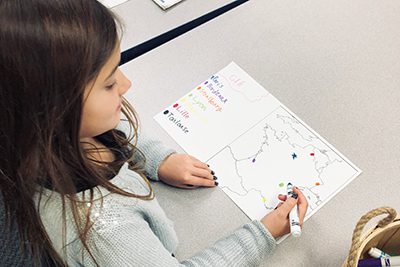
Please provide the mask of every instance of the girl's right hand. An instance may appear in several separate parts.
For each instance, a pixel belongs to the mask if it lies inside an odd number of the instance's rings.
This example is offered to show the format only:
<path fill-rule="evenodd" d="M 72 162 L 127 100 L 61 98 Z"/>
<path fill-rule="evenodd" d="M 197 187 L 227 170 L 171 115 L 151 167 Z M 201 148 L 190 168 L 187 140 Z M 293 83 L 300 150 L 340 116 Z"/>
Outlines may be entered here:
<path fill-rule="evenodd" d="M 262 218 L 261 222 L 269 231 L 274 238 L 282 236 L 290 232 L 289 218 L 289 214 L 292 209 L 298 204 L 298 213 L 301 227 L 302 227 L 304 218 L 308 207 L 308 203 L 303 193 L 299 189 L 295 187 L 293 190 L 294 193 L 298 195 L 298 198 L 296 199 L 292 197 L 286 199 L 286 196 L 280 196 L 280 200 L 286 200 L 282 203 L 274 210 Z"/>

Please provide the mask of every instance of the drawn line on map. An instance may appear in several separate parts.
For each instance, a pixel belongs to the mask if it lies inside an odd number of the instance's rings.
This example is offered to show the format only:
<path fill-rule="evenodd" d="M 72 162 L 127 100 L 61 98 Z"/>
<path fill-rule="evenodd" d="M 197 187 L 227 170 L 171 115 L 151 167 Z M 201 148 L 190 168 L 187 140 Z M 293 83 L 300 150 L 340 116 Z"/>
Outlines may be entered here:
<path fill-rule="evenodd" d="M 318 180 L 321 182 L 311 187 L 301 185 L 297 185 L 305 192 L 310 203 L 312 200 L 314 205 L 310 205 L 310 209 L 312 210 L 320 205 L 322 201 L 319 195 L 312 190 L 317 186 L 323 186 L 325 183 L 321 176 L 324 170 L 332 164 L 336 162 L 340 163 L 345 162 L 356 172 L 358 171 L 349 162 L 334 151 L 329 145 L 310 129 L 299 120 L 293 116 L 291 114 L 287 109 L 281 106 L 272 111 L 261 120 L 255 124 L 228 145 L 226 146 L 210 158 L 210 160 L 222 151 L 228 148 L 231 155 L 235 163 L 235 171 L 237 176 L 240 180 L 240 186 L 246 192 L 243 194 L 237 192 L 226 186 L 220 187 L 229 191 L 242 197 L 247 195 L 252 191 L 258 192 L 262 200 L 265 199 L 261 190 L 254 188 L 247 189 L 244 184 L 243 178 L 239 173 L 238 166 L 238 162 L 245 160 L 253 159 L 253 164 L 257 156 L 263 152 L 263 147 L 268 144 L 268 136 L 266 130 L 270 129 L 273 133 L 276 139 L 282 143 L 284 139 L 288 144 L 294 147 L 298 147 L 304 149 L 308 147 L 313 147 L 312 154 L 317 150 L 326 156 L 328 160 L 323 166 L 317 167 L 318 163 L 316 159 L 314 159 L 314 168 L 318 175 Z M 288 133 L 284 131 L 281 131 L 282 135 L 280 138 L 277 134 L 277 131 L 266 122 L 265 126 L 261 129 L 265 132 L 263 136 L 264 139 L 261 143 L 260 147 L 256 153 L 248 157 L 237 159 L 233 151 L 231 146 L 233 143 L 265 120 L 275 112 L 277 113 L 276 118 L 281 120 L 283 124 L 288 124 L 293 130 L 297 134 L 303 139 L 310 143 L 313 140 L 319 140 L 324 145 L 330 149 L 329 151 L 335 153 L 337 157 L 342 160 L 334 159 L 333 161 L 326 153 L 327 149 L 321 149 L 311 144 L 303 146 L 293 142 L 290 142 Z M 304 129 L 315 135 L 309 137 L 312 139 L 306 139 L 297 128 L 293 127 L 291 123 L 284 120 L 285 117 L 290 119 L 292 122 L 304 127 Z M 290 117 L 279 114 L 276 111 L 280 109 L 287 113 Z M 265 208 L 270 210 L 274 208 L 263 203 Z M 313 195 L 314 199 L 309 195 Z"/>
<path fill-rule="evenodd" d="M 278 109 L 280 108 L 278 107 L 272 111 L 265 116 L 263 118 L 258 121 L 252 126 L 247 130 L 241 134 L 230 143 L 218 151 L 207 160 L 206 161 L 206 162 L 212 159 L 213 158 L 227 147 L 229 146 L 244 135 L 248 133 L 248 132 L 254 128 L 261 122 L 267 118 L 267 117 Z"/>
<path fill-rule="evenodd" d="M 281 105 L 280 104 L 280 108 L 284 110 L 294 119 L 299 122 L 299 124 L 303 126 L 304 128 L 310 132 L 320 141 L 334 153 L 345 162 L 357 173 L 358 171 L 353 165 L 353 164 L 347 161 L 347 159 L 340 155 L 324 140 L 313 130 L 303 123 L 300 119 L 293 116 L 289 110 L 285 107 Z"/>

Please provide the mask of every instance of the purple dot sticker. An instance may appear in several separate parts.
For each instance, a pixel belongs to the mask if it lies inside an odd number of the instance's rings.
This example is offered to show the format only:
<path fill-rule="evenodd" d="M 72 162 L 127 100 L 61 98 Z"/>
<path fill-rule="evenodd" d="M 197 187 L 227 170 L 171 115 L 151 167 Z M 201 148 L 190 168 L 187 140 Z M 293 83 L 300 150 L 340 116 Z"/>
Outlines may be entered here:
<path fill-rule="evenodd" d="M 256 161 L 255 157 L 252 161 L 254 163 Z"/>

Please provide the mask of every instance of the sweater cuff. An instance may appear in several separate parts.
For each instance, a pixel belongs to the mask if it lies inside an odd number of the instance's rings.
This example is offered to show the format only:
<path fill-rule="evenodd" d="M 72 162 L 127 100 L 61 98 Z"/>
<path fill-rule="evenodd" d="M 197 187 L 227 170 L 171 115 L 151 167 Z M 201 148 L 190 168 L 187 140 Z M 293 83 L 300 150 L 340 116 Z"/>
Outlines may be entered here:
<path fill-rule="evenodd" d="M 141 134 L 138 137 L 137 148 L 142 152 L 145 157 L 145 175 L 150 179 L 155 181 L 159 181 L 158 172 L 159 167 L 165 158 L 172 154 L 176 152 L 176 151 L 172 149 L 168 149 L 163 145 L 161 141 L 155 139 L 149 138 L 147 135 Z"/>
<path fill-rule="evenodd" d="M 260 243 L 264 245 L 264 249 L 262 245 L 258 246 L 259 249 L 263 249 L 265 253 L 265 255 L 271 255 L 274 251 L 276 248 L 276 241 L 267 228 L 258 220 L 255 220 L 243 226 L 247 228 L 254 233 L 254 236 L 258 238 Z"/>
<path fill-rule="evenodd" d="M 159 166 L 164 159 L 170 155 L 176 152 L 176 151 L 172 149 L 168 149 L 159 141 L 150 137 L 147 135 L 139 132 L 138 134 L 136 147 L 144 154 L 135 151 L 134 156 L 135 160 L 142 161 L 144 155 L 145 161 L 144 172 L 147 178 L 155 181 L 159 181 L 158 172 Z M 129 132 L 129 123 L 125 121 L 121 121 L 117 128 L 118 130 L 123 131 L 127 136 Z"/>
<path fill-rule="evenodd" d="M 158 172 L 158 170 L 162 162 L 170 155 L 174 153 L 176 153 L 176 151 L 172 149 L 164 149 L 166 150 L 158 151 L 153 151 L 155 150 L 149 151 L 143 151 L 146 157 L 146 162 L 145 173 L 148 178 L 154 181 L 159 181 Z"/>

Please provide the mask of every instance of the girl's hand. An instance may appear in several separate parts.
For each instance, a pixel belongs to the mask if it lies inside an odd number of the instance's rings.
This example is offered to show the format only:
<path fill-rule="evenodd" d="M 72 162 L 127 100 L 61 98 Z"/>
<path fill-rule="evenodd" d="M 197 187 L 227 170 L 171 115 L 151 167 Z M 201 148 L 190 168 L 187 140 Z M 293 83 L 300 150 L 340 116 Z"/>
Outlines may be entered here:
<path fill-rule="evenodd" d="M 181 188 L 196 188 L 202 186 L 209 187 L 213 187 L 219 184 L 215 181 L 217 178 L 214 174 L 214 172 L 210 169 L 208 165 L 189 155 L 185 154 L 170 154 L 160 165 L 158 171 L 158 175 L 161 181 L 173 186 Z"/>
<path fill-rule="evenodd" d="M 276 209 L 265 216 L 261 221 L 271 234 L 275 238 L 282 236 L 290 232 L 289 217 L 290 212 L 295 206 L 297 204 L 299 219 L 302 228 L 304 218 L 307 211 L 308 205 L 306 198 L 301 191 L 296 186 L 292 191 L 299 197 L 296 199 L 292 197 L 288 198 L 285 196 L 279 196 L 280 201 L 281 200 L 285 202 L 279 204 Z"/>

